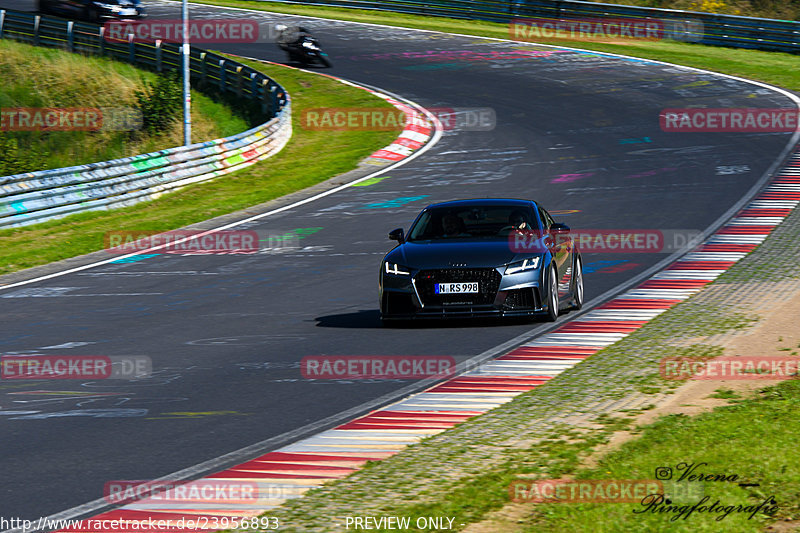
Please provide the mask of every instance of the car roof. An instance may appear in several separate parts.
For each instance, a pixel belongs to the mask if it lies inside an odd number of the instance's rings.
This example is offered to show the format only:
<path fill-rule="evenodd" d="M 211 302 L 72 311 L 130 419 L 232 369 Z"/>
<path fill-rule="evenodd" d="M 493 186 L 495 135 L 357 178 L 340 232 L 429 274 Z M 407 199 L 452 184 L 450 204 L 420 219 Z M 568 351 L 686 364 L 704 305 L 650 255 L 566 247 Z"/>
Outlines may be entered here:
<path fill-rule="evenodd" d="M 521 199 L 499 198 L 475 198 L 471 199 L 463 199 L 437 203 L 428 205 L 425 209 L 445 207 L 457 208 L 460 207 L 467 207 L 483 205 L 502 205 L 524 207 L 529 207 L 531 203 L 536 204 L 534 200 Z"/>

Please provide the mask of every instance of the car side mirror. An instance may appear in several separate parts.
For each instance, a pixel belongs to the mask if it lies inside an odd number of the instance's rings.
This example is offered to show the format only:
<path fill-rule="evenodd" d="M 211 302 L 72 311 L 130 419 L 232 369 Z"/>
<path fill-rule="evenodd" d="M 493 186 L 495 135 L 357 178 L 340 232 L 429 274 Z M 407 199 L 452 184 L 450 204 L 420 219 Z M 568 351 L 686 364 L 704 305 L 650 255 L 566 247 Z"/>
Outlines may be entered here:
<path fill-rule="evenodd" d="M 553 223 L 550 228 L 550 232 L 557 235 L 560 234 L 566 234 L 570 232 L 570 228 L 566 225 L 562 223 Z"/>
<path fill-rule="evenodd" d="M 403 228 L 399 228 L 392 230 L 388 235 L 389 239 L 397 241 L 401 244 L 404 242 L 404 232 Z"/>

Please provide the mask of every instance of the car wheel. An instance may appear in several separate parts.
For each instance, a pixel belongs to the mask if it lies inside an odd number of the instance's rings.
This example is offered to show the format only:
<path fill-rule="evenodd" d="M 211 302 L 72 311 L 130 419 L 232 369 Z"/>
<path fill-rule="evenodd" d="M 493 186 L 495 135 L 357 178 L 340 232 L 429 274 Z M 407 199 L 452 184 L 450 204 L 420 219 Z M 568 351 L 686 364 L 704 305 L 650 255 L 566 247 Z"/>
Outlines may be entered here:
<path fill-rule="evenodd" d="M 548 278 L 548 291 L 547 296 L 548 308 L 546 318 L 547 321 L 555 321 L 559 314 L 559 306 L 558 285 L 557 272 L 554 266 L 552 264 L 549 269 Z"/>
<path fill-rule="evenodd" d="M 582 309 L 584 302 L 584 285 L 582 273 L 582 261 L 580 256 L 576 256 L 573 278 L 573 289 L 572 294 L 573 298 L 572 309 L 577 310 Z"/>

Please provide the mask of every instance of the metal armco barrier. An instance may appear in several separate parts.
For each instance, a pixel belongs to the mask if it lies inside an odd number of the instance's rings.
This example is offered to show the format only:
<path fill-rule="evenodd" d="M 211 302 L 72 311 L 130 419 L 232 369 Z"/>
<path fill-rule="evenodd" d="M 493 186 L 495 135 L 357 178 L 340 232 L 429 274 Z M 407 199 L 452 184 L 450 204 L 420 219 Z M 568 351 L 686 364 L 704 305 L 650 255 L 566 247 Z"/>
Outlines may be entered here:
<path fill-rule="evenodd" d="M 277 153 L 291 137 L 291 123 L 290 108 L 288 103 L 278 117 L 249 131 L 223 139 L 100 163 L 9 176 L 0 178 L 0 227 L 13 227 L 31 224 L 83 211 L 126 206 L 144 200 L 154 199 L 164 192 L 190 184 L 214 178 L 246 167 Z"/>
<path fill-rule="evenodd" d="M 566 0 L 427 0 L 423 1 L 405 0 L 382 0 L 378 2 L 363 0 L 269 0 L 289 4 L 317 5 L 387 11 L 428 16 L 441 16 L 453 18 L 508 23 L 516 19 L 533 18 L 564 19 L 632 19 L 660 21 L 664 25 L 667 36 L 676 40 L 701 43 L 707 45 L 800 53 L 800 22 L 756 18 L 685 11 Z"/>
<path fill-rule="evenodd" d="M 251 130 L 226 138 L 120 159 L 65 168 L 0 177 L 0 228 L 19 227 L 84 211 L 120 207 L 155 198 L 167 191 L 230 173 L 272 156 L 282 149 L 291 136 L 291 109 L 289 97 L 281 86 L 265 75 L 236 61 L 192 47 L 190 68 L 193 84 L 253 102 L 267 121 Z M 103 38 L 103 28 L 93 25 L 0 9 L 0 38 L 10 38 L 43 46 L 63 48 L 75 52 L 100 54 L 160 72 L 177 69 L 180 64 L 180 45 L 167 43 L 111 42 Z"/>

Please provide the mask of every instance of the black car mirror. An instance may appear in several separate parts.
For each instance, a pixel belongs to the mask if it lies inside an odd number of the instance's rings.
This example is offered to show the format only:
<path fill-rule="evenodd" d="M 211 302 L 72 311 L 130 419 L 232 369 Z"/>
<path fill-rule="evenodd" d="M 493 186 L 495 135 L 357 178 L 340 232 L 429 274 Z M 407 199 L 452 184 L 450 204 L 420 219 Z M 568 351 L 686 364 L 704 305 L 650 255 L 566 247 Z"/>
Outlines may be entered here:
<path fill-rule="evenodd" d="M 399 228 L 392 230 L 388 235 L 389 239 L 397 241 L 402 244 L 404 241 L 404 232 L 403 228 Z"/>
<path fill-rule="evenodd" d="M 570 232 L 570 228 L 566 225 L 562 223 L 553 223 L 550 228 L 550 232 L 553 234 L 565 234 Z"/>

